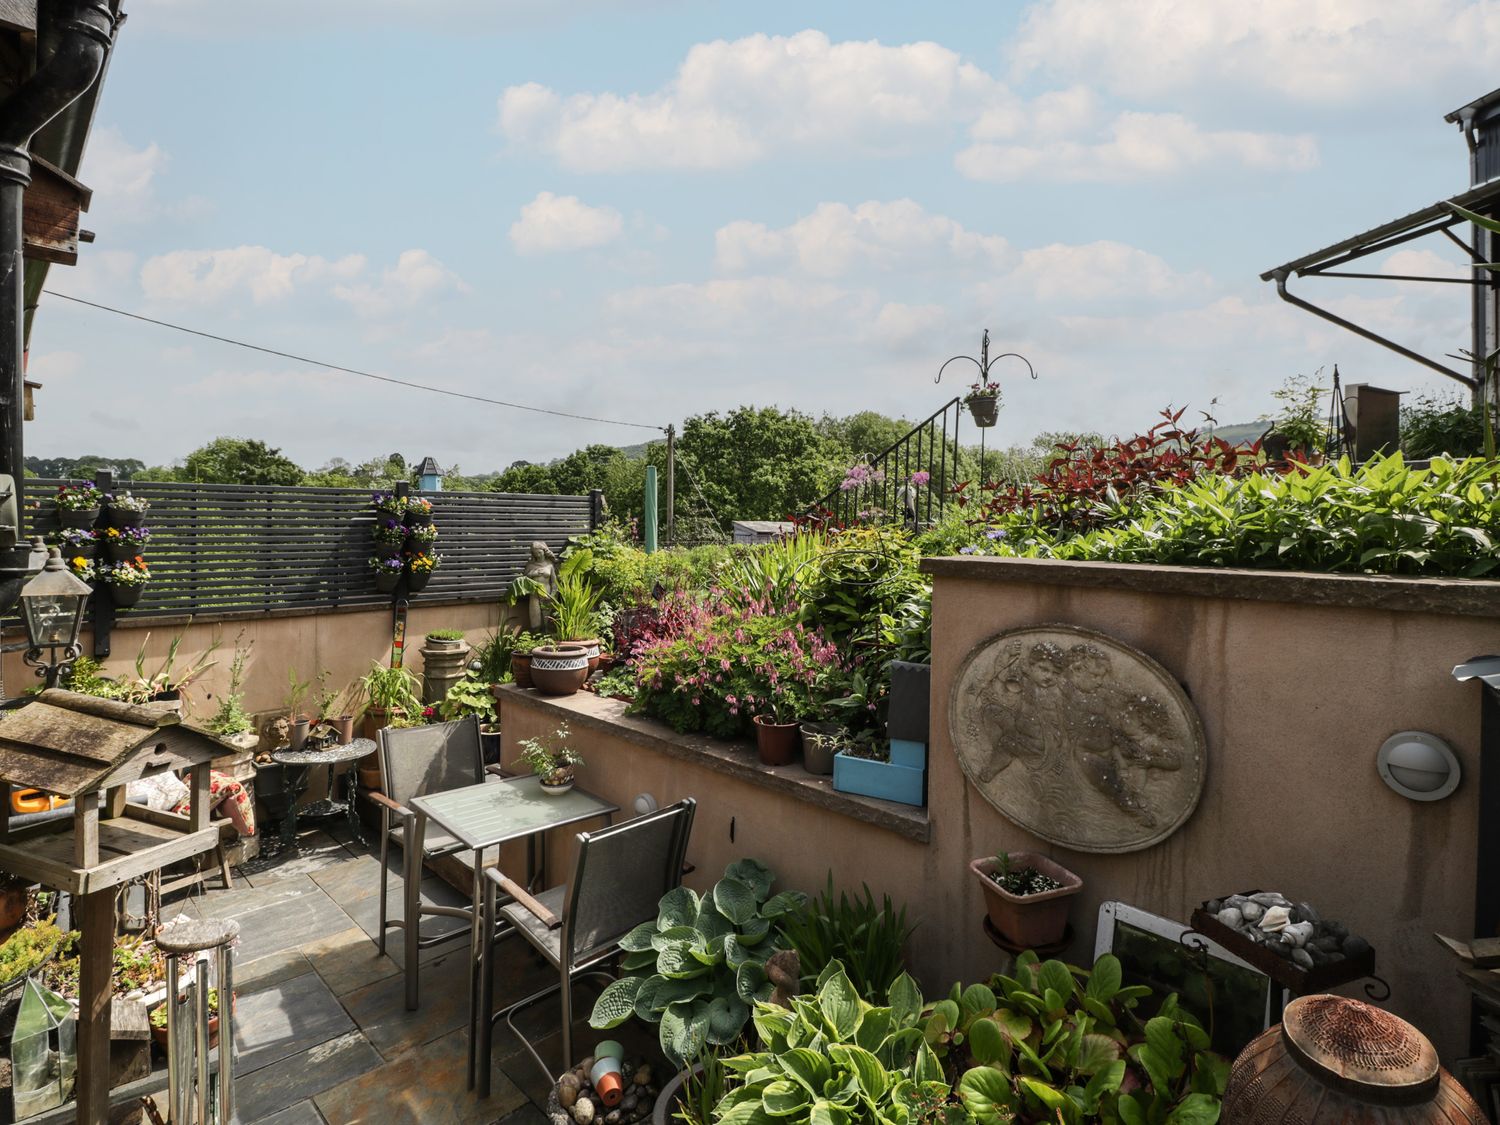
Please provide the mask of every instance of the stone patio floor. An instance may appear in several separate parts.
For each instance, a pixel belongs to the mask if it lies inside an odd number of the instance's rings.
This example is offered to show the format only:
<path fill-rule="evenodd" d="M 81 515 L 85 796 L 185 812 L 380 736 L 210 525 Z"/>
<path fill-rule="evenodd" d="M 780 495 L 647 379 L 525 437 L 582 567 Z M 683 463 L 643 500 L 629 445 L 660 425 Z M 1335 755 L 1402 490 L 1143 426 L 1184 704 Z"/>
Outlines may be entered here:
<path fill-rule="evenodd" d="M 491 1095 L 481 1103 L 466 1086 L 469 926 L 461 919 L 433 917 L 424 921 L 423 936 L 452 932 L 454 939 L 421 952 L 421 1007 L 405 1010 L 400 930 L 390 930 L 387 955 L 380 955 L 374 940 L 378 917 L 379 859 L 340 829 L 302 833 L 298 851 L 251 863 L 225 891 L 214 878 L 205 889 L 163 904 L 163 921 L 181 912 L 236 919 L 242 928 L 235 956 L 236 1089 L 239 1121 L 249 1125 L 344 1125 L 357 1122 L 545 1125 L 546 1078 L 503 1022 L 495 1031 Z M 518 938 L 497 945 L 496 1008 L 554 982 L 556 973 Z M 559 1010 L 553 997 L 524 1012 L 519 1024 L 548 1061 L 560 1064 Z M 584 985 L 576 1001 L 575 1042 L 582 1054 L 598 1035 L 585 1026 L 595 993 Z M 424 901 L 463 906 L 468 898 L 431 875 L 422 883 Z M 393 914 L 399 915 L 399 878 L 388 873 Z"/>

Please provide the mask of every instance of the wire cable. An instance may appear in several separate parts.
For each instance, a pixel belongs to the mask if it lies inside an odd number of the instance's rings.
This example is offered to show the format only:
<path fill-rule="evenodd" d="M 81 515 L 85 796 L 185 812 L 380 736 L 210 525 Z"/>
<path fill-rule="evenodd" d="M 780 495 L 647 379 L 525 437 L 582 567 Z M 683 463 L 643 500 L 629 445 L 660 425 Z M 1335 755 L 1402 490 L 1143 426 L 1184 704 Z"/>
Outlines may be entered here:
<path fill-rule="evenodd" d="M 575 420 L 664 432 L 664 427 L 660 426 L 585 415 L 491 398 L 377 374 L 307 357 L 168 322 L 51 290 L 45 290 L 47 294 L 75 303 L 131 319 L 195 336 L 339 372 L 412 389 L 523 411 Z"/>

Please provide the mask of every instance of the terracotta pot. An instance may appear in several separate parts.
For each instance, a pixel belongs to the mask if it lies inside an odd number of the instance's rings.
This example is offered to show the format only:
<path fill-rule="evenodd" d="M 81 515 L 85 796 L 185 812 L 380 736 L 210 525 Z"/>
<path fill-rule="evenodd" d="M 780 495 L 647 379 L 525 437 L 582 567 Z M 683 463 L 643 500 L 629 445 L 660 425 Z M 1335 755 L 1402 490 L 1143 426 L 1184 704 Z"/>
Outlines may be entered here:
<path fill-rule="evenodd" d="M 534 686 L 530 673 L 531 654 L 517 654 L 513 653 L 511 657 L 511 671 L 514 683 L 521 688 L 530 688 Z"/>
<path fill-rule="evenodd" d="M 168 1046 L 168 1028 L 164 1026 L 159 1027 L 152 1023 L 151 1028 L 153 1041 L 165 1052 Z M 217 1047 L 220 1016 L 216 1013 L 209 1017 L 209 1035 L 211 1048 Z M 236 993 L 232 1002 L 233 1011 L 238 1014 Z"/>
<path fill-rule="evenodd" d="M 0 890 L 0 931 L 7 930 L 19 925 L 24 917 L 28 901 L 27 887 L 21 886 Z"/>
<path fill-rule="evenodd" d="M 378 752 L 373 752 L 357 760 L 356 764 L 358 785 L 372 792 L 383 792 L 383 779 Z M 389 714 L 386 709 L 372 706 L 366 710 L 362 724 L 362 736 L 372 740 L 376 739 L 378 731 L 388 725 Z"/>
<path fill-rule="evenodd" d="M 795 722 L 782 724 L 767 721 L 761 716 L 754 716 L 758 754 L 761 762 L 769 766 L 779 766 L 791 764 L 796 758 L 800 742 L 799 724 Z"/>
<path fill-rule="evenodd" d="M 994 856 L 971 861 L 969 867 L 984 889 L 989 918 L 996 930 L 1011 943 L 1026 947 L 1049 946 L 1061 941 L 1065 935 L 1072 897 L 1082 891 L 1083 883 L 1080 877 L 1046 857 L 1035 853 L 1011 852 L 1010 861 L 1013 869 L 1032 867 L 1063 885 L 1058 889 L 1031 895 L 1017 896 L 1001 888 L 990 876 L 999 866 Z"/>
<path fill-rule="evenodd" d="M 567 639 L 561 642 L 562 646 L 583 648 L 589 660 L 588 669 L 590 673 L 596 670 L 600 665 L 602 649 L 602 642 L 598 637 L 591 638 Z"/>
<path fill-rule="evenodd" d="M 574 694 L 581 689 L 589 674 L 589 662 L 586 650 L 580 646 L 559 645 L 551 648 L 541 647 L 532 651 L 530 663 L 530 675 L 534 686 L 544 694 L 562 696 Z"/>

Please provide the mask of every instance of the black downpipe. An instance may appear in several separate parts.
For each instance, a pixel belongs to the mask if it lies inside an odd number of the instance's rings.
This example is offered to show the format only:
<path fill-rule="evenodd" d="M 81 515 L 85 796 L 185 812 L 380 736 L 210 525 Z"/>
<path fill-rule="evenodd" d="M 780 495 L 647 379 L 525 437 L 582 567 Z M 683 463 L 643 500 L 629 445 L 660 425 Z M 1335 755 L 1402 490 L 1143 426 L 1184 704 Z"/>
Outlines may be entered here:
<path fill-rule="evenodd" d="M 24 272 L 22 216 L 25 189 L 31 180 L 30 142 L 36 133 L 89 89 L 98 76 L 112 42 L 114 18 L 105 0 L 53 0 L 49 14 L 55 13 L 54 47 L 33 73 L 0 107 L 0 473 L 10 474 L 15 482 L 18 518 L 24 522 L 23 410 L 24 406 Z M 17 545 L 0 551 L 0 604 L 11 605 L 22 578 L 30 573 L 30 550 L 17 527 Z"/>

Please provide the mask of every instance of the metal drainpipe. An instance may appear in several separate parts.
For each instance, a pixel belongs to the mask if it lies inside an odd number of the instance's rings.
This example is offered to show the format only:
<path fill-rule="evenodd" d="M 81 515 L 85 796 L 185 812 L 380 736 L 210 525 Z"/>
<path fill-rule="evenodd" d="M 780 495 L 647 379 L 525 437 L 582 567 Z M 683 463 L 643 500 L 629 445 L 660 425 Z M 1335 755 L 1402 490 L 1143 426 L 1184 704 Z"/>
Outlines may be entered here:
<path fill-rule="evenodd" d="M 17 510 L 24 524 L 23 383 L 24 270 L 22 218 L 24 192 L 31 179 L 30 141 L 39 130 L 88 90 L 98 76 L 113 39 L 114 16 L 105 0 L 51 0 L 55 46 L 33 73 L 0 107 L 0 473 L 10 474 L 15 482 Z M 21 580 L 30 572 L 30 548 L 20 527 L 15 548 L 0 551 L 0 607 L 12 605 Z"/>

